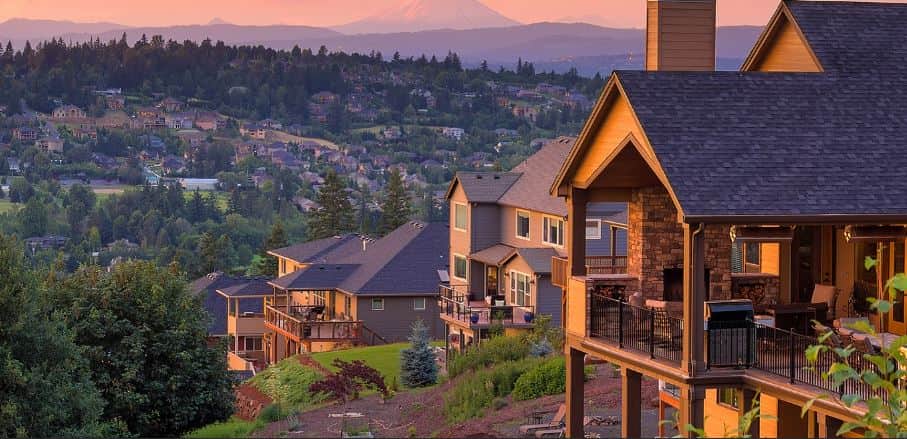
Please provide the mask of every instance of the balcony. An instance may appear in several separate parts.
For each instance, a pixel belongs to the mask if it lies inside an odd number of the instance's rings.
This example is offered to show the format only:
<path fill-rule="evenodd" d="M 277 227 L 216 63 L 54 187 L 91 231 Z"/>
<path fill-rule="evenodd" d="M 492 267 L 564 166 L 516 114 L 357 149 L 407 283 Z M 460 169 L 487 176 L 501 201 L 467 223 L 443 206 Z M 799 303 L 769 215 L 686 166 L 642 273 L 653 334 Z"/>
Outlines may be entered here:
<path fill-rule="evenodd" d="M 295 341 L 333 342 L 352 341 L 358 341 L 363 339 L 364 327 L 361 321 L 331 320 L 320 320 L 316 319 L 324 312 L 324 306 L 293 306 L 277 308 L 268 304 L 265 308 L 265 316 L 264 325 L 269 330 L 275 331 Z"/>
<path fill-rule="evenodd" d="M 590 337 L 600 339 L 625 349 L 648 355 L 653 359 L 662 359 L 679 366 L 682 354 L 682 336 L 683 330 L 682 319 L 660 310 L 633 306 L 625 302 L 600 294 L 590 294 L 591 310 L 589 333 Z"/>
<path fill-rule="evenodd" d="M 452 286 L 440 285 L 439 304 L 442 319 L 477 328 L 487 327 L 493 324 L 501 324 L 507 327 L 530 327 L 535 315 L 533 306 L 503 305 L 490 305 L 482 301 L 471 301 L 469 294 L 457 290 Z"/>
<path fill-rule="evenodd" d="M 585 275 L 590 276 L 606 275 L 627 274 L 627 256 L 586 256 L 585 261 Z M 569 267 L 567 258 L 557 256 L 552 258 L 552 284 L 562 288 L 566 288 L 569 277 Z"/>

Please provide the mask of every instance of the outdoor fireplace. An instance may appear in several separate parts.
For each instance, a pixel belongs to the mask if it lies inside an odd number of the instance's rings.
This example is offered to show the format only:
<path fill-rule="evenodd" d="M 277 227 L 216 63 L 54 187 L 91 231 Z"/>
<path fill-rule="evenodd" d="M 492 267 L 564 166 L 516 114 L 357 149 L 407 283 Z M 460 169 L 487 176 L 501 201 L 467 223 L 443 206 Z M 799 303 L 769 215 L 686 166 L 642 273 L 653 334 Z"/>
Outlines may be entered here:
<path fill-rule="evenodd" d="M 663 300 L 667 302 L 683 302 L 683 270 L 682 265 L 663 269 Z M 706 300 L 709 300 L 710 271 L 707 267 L 704 274 L 706 289 Z"/>

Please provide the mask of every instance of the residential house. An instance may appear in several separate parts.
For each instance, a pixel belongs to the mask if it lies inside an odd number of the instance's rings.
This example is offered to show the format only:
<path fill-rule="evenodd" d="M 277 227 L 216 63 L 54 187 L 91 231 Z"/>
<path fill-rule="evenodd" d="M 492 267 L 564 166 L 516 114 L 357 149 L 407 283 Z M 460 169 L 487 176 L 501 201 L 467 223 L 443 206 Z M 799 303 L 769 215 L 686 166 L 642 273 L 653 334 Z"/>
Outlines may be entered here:
<path fill-rule="evenodd" d="M 354 344 L 375 344 L 403 341 L 409 336 L 411 325 L 418 320 L 424 321 L 435 338 L 441 335 L 437 304 L 439 273 L 447 269 L 448 229 L 447 224 L 412 222 L 400 227 L 381 239 L 373 240 L 357 235 L 347 235 L 319 240 L 270 251 L 279 261 L 279 277 L 270 282 L 275 294 L 266 302 L 265 349 L 271 363 L 301 351 L 321 351 Z"/>
<path fill-rule="evenodd" d="M 183 129 L 176 132 L 176 136 L 185 143 L 194 147 L 201 145 L 207 137 L 206 133 L 193 129 Z"/>
<path fill-rule="evenodd" d="M 563 201 L 549 195 L 546 191 L 571 148 L 573 138 L 562 138 L 551 142 L 509 172 L 458 172 L 447 191 L 446 199 L 450 206 L 450 282 L 441 286 L 441 317 L 445 324 L 445 338 L 450 349 L 461 350 L 488 337 L 488 330 L 495 323 L 502 323 L 508 332 L 528 329 L 537 315 L 550 316 L 556 325 L 562 322 L 561 290 L 552 283 L 551 258 L 565 256 L 566 221 L 567 207 Z M 590 263 L 602 272 L 622 269 L 625 252 L 625 233 L 621 225 L 615 221 L 608 224 L 608 233 L 601 233 L 604 226 L 598 221 L 599 232 L 597 237 L 590 236 L 589 245 L 599 257 Z M 620 215 L 626 207 L 618 204 L 604 204 L 598 207 L 609 218 Z M 620 246 L 614 237 L 620 235 Z M 612 223 L 618 231 L 611 232 Z M 588 218 L 597 221 L 601 218 Z"/>
<path fill-rule="evenodd" d="M 20 162 L 18 158 L 12 157 L 7 157 L 6 159 L 8 168 L 11 174 L 16 175 L 22 172 L 21 171 Z"/>
<path fill-rule="evenodd" d="M 33 237 L 29 237 L 24 240 L 25 246 L 32 255 L 38 251 L 47 250 L 56 250 L 64 248 L 69 240 L 70 239 L 65 237 L 56 235 L 45 235 L 47 236 Z"/>
<path fill-rule="evenodd" d="M 126 101 L 125 96 L 119 95 L 110 95 L 103 97 L 105 104 L 108 109 L 112 111 L 120 111 L 124 110 Z"/>
<path fill-rule="evenodd" d="M 185 103 L 181 101 L 171 97 L 167 97 L 160 102 L 157 107 L 168 113 L 174 113 L 183 111 L 185 108 Z"/>
<path fill-rule="evenodd" d="M 51 116 L 55 119 L 64 120 L 64 121 L 69 120 L 74 121 L 84 119 L 88 116 L 87 115 L 84 110 L 72 105 L 64 105 L 54 109 Z"/>
<path fill-rule="evenodd" d="M 35 142 L 35 146 L 39 149 L 45 152 L 62 153 L 64 148 L 64 143 L 62 139 L 58 137 L 42 137 Z"/>
<path fill-rule="evenodd" d="M 167 175 L 171 175 L 180 174 L 186 171 L 186 166 L 185 161 L 181 158 L 175 155 L 170 154 L 164 157 L 162 161 L 161 165 L 163 172 Z"/>
<path fill-rule="evenodd" d="M 177 130 L 190 129 L 194 126 L 194 115 L 190 113 L 167 113 L 164 117 L 166 126 L 171 129 Z"/>
<path fill-rule="evenodd" d="M 310 100 L 314 103 L 321 105 L 329 105 L 338 103 L 340 99 L 339 95 L 332 93 L 328 91 L 321 91 L 311 96 Z"/>
<path fill-rule="evenodd" d="M 752 437 L 835 437 L 840 426 L 865 414 L 865 405 L 842 403 L 841 394 L 887 398 L 882 390 L 851 379 L 841 388 L 822 374 L 837 358 L 831 350 L 819 353 L 816 368 L 806 368 L 805 348 L 823 343 L 815 335 L 838 332 L 823 341 L 838 348 L 850 344 L 860 350 L 845 361 L 859 372 L 875 369 L 861 353 L 876 351 L 907 332 L 907 305 L 884 281 L 907 268 L 907 181 L 896 177 L 907 165 L 904 147 L 907 128 L 907 87 L 902 44 L 907 38 L 907 4 L 784 0 L 738 72 L 715 72 L 715 0 L 649 1 L 646 72 L 617 71 L 611 75 L 585 126 L 549 190 L 566 201 L 565 259 L 554 259 L 552 275 L 565 292 L 567 371 L 567 437 L 584 437 L 583 363 L 587 355 L 618 365 L 621 371 L 621 436 L 641 437 L 642 376 L 663 381 L 662 403 L 677 408 L 677 425 L 692 425 L 711 437 L 735 430 L 741 417 L 758 401 L 761 415 L 743 433 Z M 603 276 L 590 271 L 585 243 L 587 234 L 575 219 L 585 217 L 590 203 L 603 200 L 628 203 L 628 249 L 626 274 Z M 891 312 L 868 313 L 867 299 L 896 297 Z M 854 319 L 864 319 L 880 336 L 847 327 Z M 863 262 L 867 255 L 881 263 L 867 270 Z M 865 436 L 868 432 L 856 429 L 843 436 Z"/>
<path fill-rule="evenodd" d="M 24 142 L 32 142 L 38 140 L 39 131 L 34 128 L 27 126 L 19 127 L 13 129 L 13 137 L 18 140 Z"/>
<path fill-rule="evenodd" d="M 446 127 L 442 129 L 442 135 L 446 137 L 452 138 L 458 140 L 462 140 L 465 134 L 465 130 L 463 128 L 451 127 Z"/>
<path fill-rule="evenodd" d="M 248 136 L 254 139 L 263 140 L 267 137 L 267 128 L 264 126 L 257 123 L 244 123 L 240 128 L 240 134 L 243 136 Z"/>

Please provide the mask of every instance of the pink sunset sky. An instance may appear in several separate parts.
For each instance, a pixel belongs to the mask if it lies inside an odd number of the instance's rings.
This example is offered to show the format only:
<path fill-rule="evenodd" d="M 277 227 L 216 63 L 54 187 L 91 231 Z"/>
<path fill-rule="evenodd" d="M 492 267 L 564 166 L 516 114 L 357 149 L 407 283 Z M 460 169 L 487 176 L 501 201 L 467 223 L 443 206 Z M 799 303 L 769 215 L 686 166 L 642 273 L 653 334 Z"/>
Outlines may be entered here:
<path fill-rule="evenodd" d="M 28 18 L 66 20 L 82 22 L 95 21 L 108 21 L 122 24 L 150 26 L 206 23 L 216 17 L 237 24 L 286 24 L 324 26 L 345 24 L 383 11 L 408 0 L 162 0 L 149 1 L 73 0 L 68 1 L 50 0 L 0 0 L 0 22 L 12 18 Z M 544 21 L 581 21 L 616 27 L 642 27 L 644 23 L 644 0 L 481 0 L 484 4 L 511 18 L 524 23 Z M 778 5 L 779 0 L 719 0 L 719 25 L 764 24 Z"/>

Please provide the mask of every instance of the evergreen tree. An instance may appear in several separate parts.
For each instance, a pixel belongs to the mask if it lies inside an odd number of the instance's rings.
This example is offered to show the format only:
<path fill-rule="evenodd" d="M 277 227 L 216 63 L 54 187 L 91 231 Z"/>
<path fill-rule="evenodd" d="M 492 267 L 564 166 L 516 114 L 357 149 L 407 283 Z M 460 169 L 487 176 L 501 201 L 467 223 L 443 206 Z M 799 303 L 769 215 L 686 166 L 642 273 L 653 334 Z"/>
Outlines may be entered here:
<path fill-rule="evenodd" d="M 369 189 L 366 185 L 361 185 L 359 189 L 360 192 L 358 221 L 359 225 L 359 233 L 366 235 L 373 232 L 373 223 L 372 214 L 369 208 L 369 204 L 371 203 L 372 199 Z"/>
<path fill-rule="evenodd" d="M 313 213 L 311 220 L 312 239 L 320 239 L 338 235 L 349 232 L 353 229 L 353 213 L 349 198 L 346 190 L 346 186 L 339 176 L 332 170 L 328 172 L 316 198 L 318 207 Z"/>
<path fill-rule="evenodd" d="M 198 188 L 196 188 L 188 205 L 188 220 L 193 223 L 201 221 L 205 219 L 205 208 L 203 199 Z"/>
<path fill-rule="evenodd" d="M 257 265 L 254 270 L 255 274 L 272 277 L 277 276 L 278 272 L 278 262 L 276 258 L 268 254 L 268 251 L 288 246 L 286 233 L 281 222 L 277 221 L 273 226 L 270 234 L 261 250 L 257 259 Z"/>
<path fill-rule="evenodd" d="M 222 264 L 222 251 L 220 247 L 221 242 L 210 232 L 206 232 L 199 238 L 199 244 L 198 253 L 201 260 L 201 274 L 214 273 Z"/>
<path fill-rule="evenodd" d="M 409 221 L 412 214 L 412 208 L 409 194 L 403 182 L 402 176 L 397 169 L 393 169 L 390 174 L 385 189 L 385 194 L 381 204 L 381 233 L 386 234 Z"/>
<path fill-rule="evenodd" d="M 438 376 L 438 368 L 435 358 L 435 354 L 430 345 L 430 339 L 427 328 L 421 319 L 412 324 L 412 332 L 409 338 L 412 346 L 401 351 L 401 382 L 407 387 L 421 387 L 436 384 Z"/>

